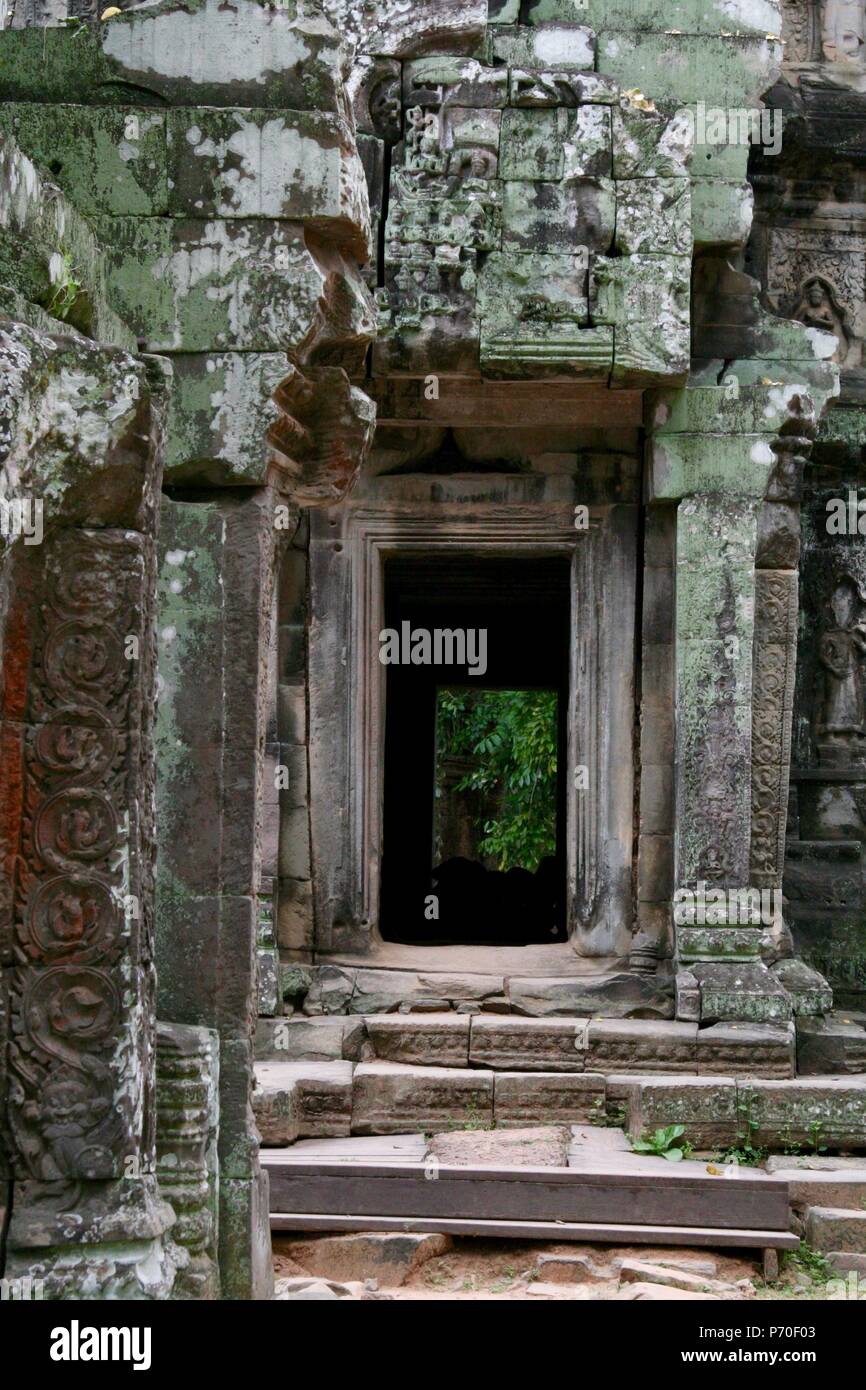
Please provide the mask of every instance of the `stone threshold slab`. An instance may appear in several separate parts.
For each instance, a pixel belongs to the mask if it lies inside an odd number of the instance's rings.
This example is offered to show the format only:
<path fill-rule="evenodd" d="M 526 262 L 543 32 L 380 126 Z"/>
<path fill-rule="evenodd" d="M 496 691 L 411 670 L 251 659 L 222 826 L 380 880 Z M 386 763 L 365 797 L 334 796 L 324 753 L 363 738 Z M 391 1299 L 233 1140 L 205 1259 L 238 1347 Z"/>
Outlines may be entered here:
<path fill-rule="evenodd" d="M 505 975 L 549 977 L 603 977 L 629 968 L 627 958 L 578 956 L 568 942 L 519 946 L 418 946 L 386 942 L 367 956 L 343 952 L 316 956 L 315 966 L 330 965 L 368 970 L 394 970 L 443 975 L 467 974 L 496 978 Z"/>

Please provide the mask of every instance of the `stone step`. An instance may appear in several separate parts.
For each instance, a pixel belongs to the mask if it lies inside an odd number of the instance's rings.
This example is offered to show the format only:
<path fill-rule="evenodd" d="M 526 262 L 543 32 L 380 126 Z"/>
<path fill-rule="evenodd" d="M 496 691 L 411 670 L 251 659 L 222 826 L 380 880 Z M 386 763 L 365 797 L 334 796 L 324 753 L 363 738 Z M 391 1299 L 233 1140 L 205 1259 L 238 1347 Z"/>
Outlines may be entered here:
<path fill-rule="evenodd" d="M 686 1136 L 696 1148 L 726 1147 L 747 1141 L 755 1148 L 779 1149 L 799 1145 L 806 1149 L 822 1148 L 859 1151 L 866 1149 L 866 1076 L 839 1078 L 756 1079 L 745 1077 L 659 1077 L 611 1076 L 607 1077 L 607 1107 L 617 1103 L 626 1110 L 629 1134 L 635 1135 L 679 1122 L 686 1126 Z"/>
<path fill-rule="evenodd" d="M 627 1257 L 621 1261 L 619 1276 L 623 1284 L 647 1283 L 685 1292 L 711 1294 L 726 1299 L 743 1297 L 743 1289 L 732 1284 L 703 1274 L 673 1268 L 653 1262 Z"/>
<path fill-rule="evenodd" d="M 490 1072 L 482 1069 L 414 1067 L 396 1063 L 379 1062 L 359 1064 L 354 1074 L 352 1131 L 361 1134 L 389 1134 L 414 1129 L 426 1132 L 450 1128 L 477 1129 L 496 1127 L 524 1127 L 538 1124 L 563 1125 L 585 1122 L 593 1112 L 593 1107 L 604 1104 L 604 1078 L 596 1074 Z"/>
<path fill-rule="evenodd" d="M 360 1063 L 356 1069 L 353 1090 L 352 1130 L 359 1134 L 389 1134 L 413 1130 L 428 1131 L 453 1127 L 490 1128 L 493 1123 L 493 1075 L 463 1068 L 418 1067 L 386 1062 Z"/>
<path fill-rule="evenodd" d="M 604 1111 L 605 1077 L 592 1073 L 517 1073 L 465 1068 L 417 1067 L 384 1061 L 354 1065 L 350 1062 L 278 1062 L 258 1061 L 253 1106 L 263 1145 L 280 1148 L 298 1139 L 332 1136 L 402 1134 L 443 1130 L 585 1123 Z"/>
<path fill-rule="evenodd" d="M 362 1059 L 362 1052 L 366 1039 L 364 1020 L 359 1017 L 340 1015 L 325 1015 L 320 1017 L 258 1018 L 255 1035 L 255 1055 L 258 1060 L 324 1062 L 342 1060 L 358 1061 Z"/>
<path fill-rule="evenodd" d="M 253 1095 L 253 1108 L 263 1144 L 277 1147 L 293 1141 L 280 1136 L 286 1131 L 285 1115 L 293 1113 L 296 1138 L 347 1136 L 351 1133 L 353 1063 L 348 1061 L 314 1062 L 280 1062 L 267 1061 L 255 1063 L 256 1086 Z"/>
<path fill-rule="evenodd" d="M 714 961 L 708 962 L 696 960 L 690 963 L 689 970 L 696 977 L 700 990 L 700 1018 L 711 1024 L 746 1018 L 762 1024 L 785 1024 L 793 1018 L 792 1000 L 780 979 L 760 960 L 740 962 L 734 971 L 729 963 Z M 830 996 L 827 1007 L 833 1001 Z"/>
<path fill-rule="evenodd" d="M 670 1124 L 682 1124 L 694 1149 L 711 1151 L 747 1142 L 776 1150 L 792 1146 L 861 1151 L 866 1149 L 866 1077 L 780 1080 L 711 1076 L 624 1073 L 607 1075 L 599 1071 L 516 1071 L 477 1067 L 441 1067 L 389 1061 L 258 1061 L 253 1105 L 265 1145 L 284 1146 L 299 1138 L 358 1135 L 385 1135 L 453 1129 L 523 1128 L 535 1125 L 606 1125 L 616 1109 L 633 1138 Z"/>
<path fill-rule="evenodd" d="M 425 1014 L 387 1014 L 366 1016 L 363 1021 L 371 1059 L 411 1065 L 426 1065 L 450 1068 L 466 1068 L 469 1063 L 470 1016 L 451 1013 Z"/>
<path fill-rule="evenodd" d="M 772 1175 L 788 1182 L 792 1206 L 800 1208 L 814 1206 L 822 1208 L 845 1209 L 860 1212 L 866 1211 L 866 1162 L 861 1160 L 862 1167 L 833 1171 L 816 1171 L 796 1166 L 796 1160 L 788 1159 L 789 1167 L 773 1165 Z"/>
<path fill-rule="evenodd" d="M 805 1231 L 806 1241 L 816 1250 L 830 1252 L 866 1254 L 866 1210 L 854 1211 L 850 1209 L 814 1206 L 809 1208 L 806 1218 Z"/>
<path fill-rule="evenodd" d="M 801 1017 L 796 1020 L 797 1048 L 797 1068 L 800 1075 L 825 1075 L 858 1074 L 866 1071 L 866 1030 L 860 1023 L 842 1011 L 822 1017 Z"/>
<path fill-rule="evenodd" d="M 722 1023 L 700 1029 L 697 1023 L 644 1019 L 537 1018 L 514 1015 L 459 1014 L 449 1010 L 427 1013 L 396 1013 L 261 1020 L 256 1041 L 257 1057 L 274 1061 L 384 1061 L 413 1066 L 471 1067 L 514 1072 L 571 1072 L 745 1076 L 782 1079 L 794 1076 L 795 1036 L 793 1025 Z"/>
<path fill-rule="evenodd" d="M 426 1012 L 451 1010 L 460 1014 L 501 1013 L 539 1017 L 673 1018 L 673 986 L 669 980 L 614 967 L 601 973 L 575 973 L 575 958 L 569 947 L 554 950 L 562 973 L 532 973 L 531 961 L 539 956 L 529 947 L 507 952 L 508 968 L 495 975 L 450 969 L 409 970 L 333 963 L 297 966 L 298 991 L 295 996 L 306 1016 L 373 1015 L 401 1010 Z M 437 960 L 451 948 L 433 948 Z M 477 958 L 489 958 L 481 948 Z M 465 947 L 459 954 L 466 959 Z"/>

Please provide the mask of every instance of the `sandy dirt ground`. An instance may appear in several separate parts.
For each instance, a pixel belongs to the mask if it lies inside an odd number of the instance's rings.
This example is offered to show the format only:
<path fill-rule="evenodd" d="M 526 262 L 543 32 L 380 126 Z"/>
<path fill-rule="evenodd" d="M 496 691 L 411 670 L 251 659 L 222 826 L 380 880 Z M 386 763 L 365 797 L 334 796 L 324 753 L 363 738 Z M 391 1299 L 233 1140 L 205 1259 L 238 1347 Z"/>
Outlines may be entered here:
<path fill-rule="evenodd" d="M 833 1293 L 830 1273 L 794 1257 L 783 1258 L 779 1281 L 765 1285 L 760 1254 L 680 1247 L 583 1245 L 499 1240 L 456 1239 L 450 1248 L 410 1271 L 398 1286 L 373 1277 L 366 1281 L 368 1295 L 403 1301 L 468 1300 L 606 1300 L 631 1298 L 630 1287 L 619 1279 L 619 1263 L 623 1260 L 670 1267 L 709 1279 L 709 1287 L 722 1283 L 730 1288 L 727 1298 L 803 1300 L 828 1298 Z M 316 1237 L 274 1236 L 275 1279 L 300 1279 L 313 1273 L 305 1264 L 305 1248 L 314 1245 Z M 570 1282 L 576 1271 L 543 1264 L 543 1257 L 586 1257 L 592 1272 L 580 1270 L 579 1282 Z M 655 1298 L 683 1298 L 684 1292 L 657 1286 Z"/>

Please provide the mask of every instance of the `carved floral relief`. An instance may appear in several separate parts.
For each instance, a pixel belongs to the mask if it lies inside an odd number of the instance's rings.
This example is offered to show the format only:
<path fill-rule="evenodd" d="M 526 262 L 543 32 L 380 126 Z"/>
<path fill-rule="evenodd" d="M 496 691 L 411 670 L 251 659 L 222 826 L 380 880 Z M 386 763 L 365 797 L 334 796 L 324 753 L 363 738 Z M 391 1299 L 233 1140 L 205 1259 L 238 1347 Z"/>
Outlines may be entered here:
<path fill-rule="evenodd" d="M 15 870 L 15 921 L 10 982 L 9 1120 L 16 1166 L 27 1176 L 45 1181 L 118 1177 L 140 1138 L 141 1071 L 136 1050 L 143 1041 L 127 1037 L 139 986 L 138 957 L 150 927 L 140 919 L 144 827 L 137 807 L 146 797 L 138 753 L 142 732 L 142 686 L 148 653 L 141 652 L 145 570 L 143 541 L 135 532 L 62 532 L 47 546 L 42 600 L 33 614 L 33 657 L 23 744 L 23 817 Z"/>

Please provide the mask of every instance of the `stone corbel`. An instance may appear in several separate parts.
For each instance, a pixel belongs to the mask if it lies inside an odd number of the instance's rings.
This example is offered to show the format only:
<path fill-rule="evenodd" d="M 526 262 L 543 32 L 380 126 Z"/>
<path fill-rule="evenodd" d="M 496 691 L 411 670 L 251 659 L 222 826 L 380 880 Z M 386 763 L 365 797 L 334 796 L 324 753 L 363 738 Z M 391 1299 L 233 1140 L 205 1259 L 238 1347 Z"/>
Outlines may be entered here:
<path fill-rule="evenodd" d="M 276 391 L 274 398 L 281 412 L 280 418 L 270 427 L 268 438 L 274 463 L 280 477 L 280 490 L 299 506 L 320 506 L 340 501 L 352 486 L 370 449 L 375 426 L 375 406 L 362 390 L 353 386 L 343 368 L 323 366 L 296 366 Z"/>

